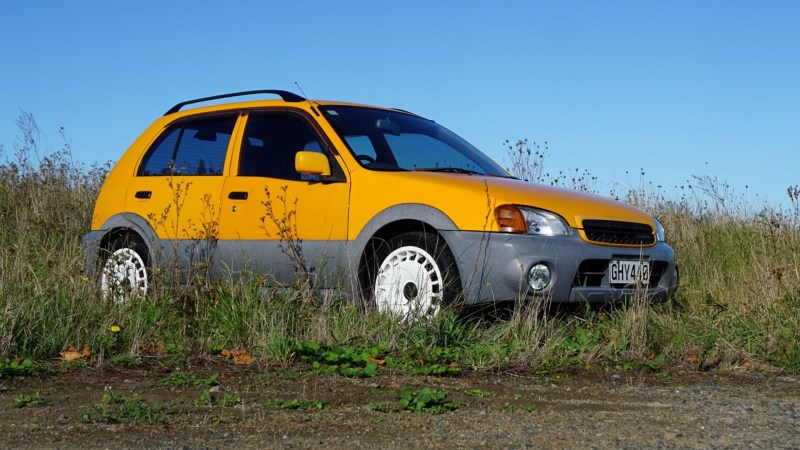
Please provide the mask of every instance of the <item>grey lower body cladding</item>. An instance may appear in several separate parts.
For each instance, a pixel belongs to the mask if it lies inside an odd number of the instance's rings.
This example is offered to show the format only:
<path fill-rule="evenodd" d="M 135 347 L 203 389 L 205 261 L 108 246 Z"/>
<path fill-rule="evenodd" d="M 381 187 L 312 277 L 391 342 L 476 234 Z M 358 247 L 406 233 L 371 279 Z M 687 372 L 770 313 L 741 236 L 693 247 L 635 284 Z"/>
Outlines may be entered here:
<path fill-rule="evenodd" d="M 656 300 L 664 300 L 675 294 L 678 282 L 673 250 L 662 242 L 650 247 L 636 248 L 596 245 L 585 242 L 577 234 L 567 237 L 542 237 L 518 234 L 439 230 L 454 256 L 462 283 L 464 304 L 473 304 L 544 297 L 553 302 L 601 302 L 621 300 L 631 296 L 644 294 Z M 147 242 L 151 266 L 168 267 L 177 264 L 184 276 L 189 277 L 194 267 L 203 266 L 212 279 L 239 279 L 243 273 L 263 275 L 279 284 L 291 285 L 297 275 L 298 267 L 287 254 L 280 241 L 264 240 L 228 240 L 211 242 L 184 240 L 167 241 L 155 239 Z M 318 287 L 342 289 L 355 295 L 361 292 L 358 279 L 359 264 L 365 245 L 356 241 L 302 241 L 302 247 L 305 269 Z M 613 285 L 609 280 L 608 264 L 616 260 L 647 260 L 651 271 L 648 285 L 637 288 Z M 104 231 L 89 232 L 82 240 L 82 255 L 90 274 L 96 274 Z M 552 274 L 549 284 L 541 291 L 534 291 L 528 286 L 527 272 L 536 264 L 545 264 Z"/>

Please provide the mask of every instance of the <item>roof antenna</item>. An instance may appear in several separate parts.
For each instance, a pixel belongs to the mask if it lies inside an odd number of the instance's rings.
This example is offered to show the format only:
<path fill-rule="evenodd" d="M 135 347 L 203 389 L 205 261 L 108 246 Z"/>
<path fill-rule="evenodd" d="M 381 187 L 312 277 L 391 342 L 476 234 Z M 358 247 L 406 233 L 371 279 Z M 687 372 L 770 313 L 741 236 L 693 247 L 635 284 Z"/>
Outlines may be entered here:
<path fill-rule="evenodd" d="M 314 107 L 314 105 L 312 101 L 308 99 L 307 95 L 305 93 L 302 88 L 297 81 L 294 81 L 294 83 L 303 96 L 309 104 L 311 108 L 315 115 L 320 116 L 319 112 Z"/>
<path fill-rule="evenodd" d="M 308 99 L 308 98 L 302 88 L 296 80 L 294 83 L 297 87 L 298 89 L 305 98 Z"/>

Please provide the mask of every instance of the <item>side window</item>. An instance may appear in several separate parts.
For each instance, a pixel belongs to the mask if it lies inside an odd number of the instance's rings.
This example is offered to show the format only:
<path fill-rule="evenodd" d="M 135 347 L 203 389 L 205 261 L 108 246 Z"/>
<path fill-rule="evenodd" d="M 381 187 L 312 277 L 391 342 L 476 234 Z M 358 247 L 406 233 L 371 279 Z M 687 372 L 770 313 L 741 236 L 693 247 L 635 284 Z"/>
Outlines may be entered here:
<path fill-rule="evenodd" d="M 162 135 L 148 151 L 138 171 L 138 176 L 170 175 L 209 176 L 221 176 L 229 143 L 236 120 L 236 116 L 225 117 L 182 122 L 171 127 L 166 131 Z"/>
<path fill-rule="evenodd" d="M 280 114 L 261 113 L 250 115 L 242 144 L 238 175 L 243 176 L 257 176 L 293 180 L 308 180 L 295 171 L 295 156 L 298 151 L 304 150 L 322 152 L 323 146 L 315 132 L 305 120 L 297 116 Z"/>

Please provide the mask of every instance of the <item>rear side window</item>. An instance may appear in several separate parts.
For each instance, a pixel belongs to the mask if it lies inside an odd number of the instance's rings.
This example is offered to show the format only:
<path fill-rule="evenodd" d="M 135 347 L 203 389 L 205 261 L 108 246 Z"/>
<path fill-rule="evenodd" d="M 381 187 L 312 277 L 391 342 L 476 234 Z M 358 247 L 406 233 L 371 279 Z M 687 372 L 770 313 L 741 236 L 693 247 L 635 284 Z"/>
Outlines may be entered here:
<path fill-rule="evenodd" d="M 209 119 L 182 122 L 171 127 L 165 131 L 148 151 L 138 171 L 138 176 L 176 175 L 197 176 L 217 176 L 222 174 L 224 164 L 233 129 L 236 122 L 236 115 Z"/>

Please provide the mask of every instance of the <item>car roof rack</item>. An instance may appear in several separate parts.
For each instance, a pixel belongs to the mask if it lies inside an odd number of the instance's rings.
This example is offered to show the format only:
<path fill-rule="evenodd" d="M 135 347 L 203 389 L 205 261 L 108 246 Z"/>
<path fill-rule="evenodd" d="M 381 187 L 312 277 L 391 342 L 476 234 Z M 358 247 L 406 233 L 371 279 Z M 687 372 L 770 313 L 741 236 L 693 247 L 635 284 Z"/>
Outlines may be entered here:
<path fill-rule="evenodd" d="M 179 111 L 183 107 L 187 105 L 197 103 L 214 100 L 233 97 L 261 94 L 271 94 L 278 95 L 283 100 L 287 102 L 298 102 L 307 101 L 304 97 L 288 91 L 280 90 L 251 90 L 249 91 L 245 91 L 199 98 L 178 103 L 168 110 L 164 115 L 169 115 Z"/>

